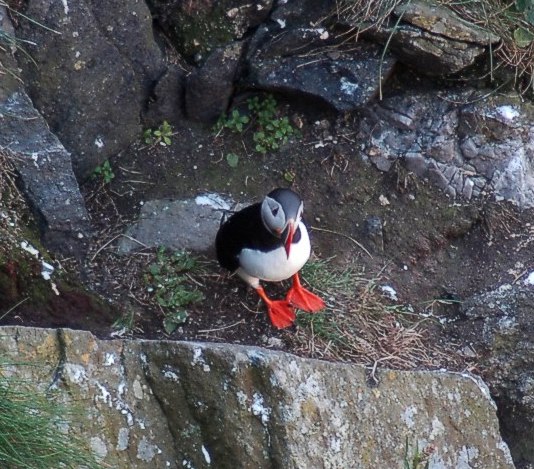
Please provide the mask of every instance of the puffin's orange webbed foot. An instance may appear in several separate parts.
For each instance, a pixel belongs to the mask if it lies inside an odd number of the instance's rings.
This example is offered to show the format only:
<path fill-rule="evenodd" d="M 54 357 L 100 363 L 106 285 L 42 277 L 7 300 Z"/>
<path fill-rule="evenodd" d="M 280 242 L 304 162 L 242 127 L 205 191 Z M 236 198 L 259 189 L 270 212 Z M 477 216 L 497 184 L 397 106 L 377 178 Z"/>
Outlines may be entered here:
<path fill-rule="evenodd" d="M 278 329 L 281 329 L 289 327 L 293 324 L 296 318 L 295 310 L 288 302 L 284 300 L 278 301 L 272 301 L 270 305 L 267 306 L 267 312 L 272 324 Z"/>
<path fill-rule="evenodd" d="M 319 297 L 303 287 L 302 286 L 298 274 L 293 275 L 293 284 L 286 296 L 286 300 L 291 304 L 297 308 L 310 313 L 314 313 L 322 310 L 325 306 L 324 301 Z"/>
<path fill-rule="evenodd" d="M 286 300 L 271 300 L 266 294 L 262 287 L 259 287 L 255 290 L 265 303 L 267 307 L 267 312 L 272 324 L 278 329 L 281 329 L 289 327 L 294 323 L 296 316 L 294 307 Z"/>

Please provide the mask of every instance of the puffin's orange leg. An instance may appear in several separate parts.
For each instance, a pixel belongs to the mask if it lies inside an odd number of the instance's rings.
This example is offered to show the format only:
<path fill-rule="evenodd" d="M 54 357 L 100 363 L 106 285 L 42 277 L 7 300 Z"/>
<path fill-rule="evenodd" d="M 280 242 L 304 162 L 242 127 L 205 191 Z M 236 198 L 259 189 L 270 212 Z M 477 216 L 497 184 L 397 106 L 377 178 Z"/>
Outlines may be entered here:
<path fill-rule="evenodd" d="M 272 324 L 279 329 L 285 328 L 291 326 L 294 322 L 296 317 L 294 308 L 292 306 L 287 300 L 272 300 L 268 297 L 263 288 L 259 285 L 255 290 L 267 306 L 267 312 Z"/>
<path fill-rule="evenodd" d="M 321 298 L 304 288 L 301 284 L 298 272 L 292 276 L 293 284 L 291 288 L 287 293 L 286 300 L 295 307 L 310 313 L 318 312 L 325 307 L 325 303 Z"/>

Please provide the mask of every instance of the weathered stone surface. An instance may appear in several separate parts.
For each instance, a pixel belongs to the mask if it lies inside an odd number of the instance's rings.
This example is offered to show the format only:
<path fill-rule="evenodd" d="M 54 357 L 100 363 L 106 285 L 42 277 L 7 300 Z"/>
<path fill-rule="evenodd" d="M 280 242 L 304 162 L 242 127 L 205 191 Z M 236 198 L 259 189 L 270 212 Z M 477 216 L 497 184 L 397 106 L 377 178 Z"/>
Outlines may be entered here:
<path fill-rule="evenodd" d="M 67 330 L 46 330 L 6 327 L 1 329 L 0 354 L 6 358 L 40 365 L 22 367 L 16 371 L 42 389 L 52 383 L 88 417 L 82 434 L 107 466 L 142 469 L 190 467 L 245 468 L 402 468 L 406 442 L 431 451 L 430 468 L 513 468 L 508 449 L 499 436 L 495 408 L 483 383 L 474 376 L 436 372 L 399 372 L 382 370 L 378 387 L 369 387 L 365 367 L 303 359 L 288 354 L 246 346 L 159 341 L 97 340 L 90 333 Z"/>
<path fill-rule="evenodd" d="M 144 245 L 152 247 L 164 246 L 177 250 L 183 249 L 193 251 L 207 251 L 213 248 L 216 233 L 220 225 L 223 214 L 231 208 L 232 202 L 227 200 L 216 194 L 205 194 L 189 200 L 155 200 L 147 202 L 143 205 L 138 221 L 125 232 L 126 236 L 120 240 L 118 250 L 123 254 L 139 248 Z M 134 241 L 130 238 L 138 241 L 143 244 Z"/>
<path fill-rule="evenodd" d="M 389 76 L 395 63 L 394 59 L 388 55 L 381 59 L 381 49 L 375 45 L 362 42 L 352 46 L 349 51 L 341 47 L 333 52 L 321 46 L 321 41 L 328 45 L 328 32 L 321 28 L 312 29 L 299 29 L 282 33 L 278 31 L 253 55 L 249 56 L 249 74 L 245 79 L 246 84 L 264 90 L 316 98 L 341 112 L 357 110 L 370 102 L 378 93 L 380 70 L 384 81 Z M 308 50 L 313 50 L 313 54 L 304 54 Z"/>
<path fill-rule="evenodd" d="M 280 26 L 288 24 L 298 25 L 307 27 L 319 23 L 321 19 L 329 17 L 335 9 L 337 5 L 335 0 L 294 0 L 292 1 L 281 1 L 277 2 L 273 11 L 270 16 L 270 19 L 277 22 Z"/>
<path fill-rule="evenodd" d="M 510 435 L 511 449 L 515 461 L 534 464 L 534 442 L 532 438 L 532 428 L 534 428 L 534 333 L 534 271 L 513 285 L 505 284 L 492 291 L 475 295 L 462 304 L 460 318 L 453 326 L 456 335 L 460 336 L 463 343 L 470 343 L 472 348 L 479 353 L 479 361 L 485 370 L 485 375 L 493 395 L 498 402 L 501 422 L 505 437 Z"/>
<path fill-rule="evenodd" d="M 370 107 L 360 126 L 360 136 L 365 143 L 364 152 L 378 169 L 387 171 L 398 158 L 405 160 L 408 169 L 421 177 L 429 179 L 451 196 L 463 196 L 469 198 L 480 195 L 482 191 L 493 192 L 497 200 L 508 200 L 523 208 L 534 207 L 534 107 L 530 104 L 521 102 L 518 96 L 501 96 L 473 102 L 474 89 L 460 92 L 406 94 L 389 98 Z"/>
<path fill-rule="evenodd" d="M 54 135 L 50 131 L 42 116 L 36 111 L 27 95 L 22 91 L 16 91 L 5 99 L 0 99 L 0 148 L 10 156 L 21 177 L 24 191 L 37 214 L 41 226 L 43 241 L 49 249 L 69 255 L 77 255 L 83 252 L 86 239 L 90 232 L 88 215 L 73 172 L 69 154 Z"/>
<path fill-rule="evenodd" d="M 207 123 L 214 123 L 227 109 L 234 90 L 234 82 L 245 42 L 234 42 L 223 48 L 215 49 L 209 56 L 204 64 L 189 75 L 187 79 L 185 98 L 186 114 L 191 119 Z"/>
<path fill-rule="evenodd" d="M 146 128 L 157 128 L 166 119 L 171 125 L 175 125 L 183 121 L 185 104 L 184 106 L 185 73 L 178 65 L 170 64 L 168 69 L 160 79 L 155 87 L 152 98 L 148 103 L 147 110 L 143 117 Z"/>
<path fill-rule="evenodd" d="M 394 14 L 402 21 L 397 24 L 396 20 L 390 27 L 382 26 L 367 33 L 377 40 L 388 45 L 400 61 L 404 62 L 421 72 L 428 75 L 438 75 L 455 73 L 473 64 L 477 57 L 484 53 L 487 47 L 498 42 L 500 38 L 490 32 L 461 20 L 451 9 L 423 1 L 412 1 L 395 7 Z"/>
<path fill-rule="evenodd" d="M 0 101 L 4 101 L 9 96 L 20 88 L 21 84 L 17 79 L 15 72 L 17 69 L 16 61 L 13 55 L 15 48 L 10 46 L 6 38 L 11 38 L 15 40 L 15 33 L 13 25 L 9 18 L 6 7 L 0 4 L 0 30 L 3 34 L 3 39 L 0 43 L 0 71 L 1 75 L 0 84 Z"/>
<path fill-rule="evenodd" d="M 384 242 L 383 223 L 380 217 L 373 215 L 366 217 L 364 224 L 364 231 L 367 237 L 371 243 L 374 249 L 380 252 L 384 252 Z"/>
<path fill-rule="evenodd" d="M 244 0 L 224 0 L 220 1 L 208 0 L 189 2 L 178 0 L 148 0 L 149 4 L 153 14 L 180 54 L 188 60 L 202 63 L 211 51 L 228 43 L 241 39 L 249 29 L 257 26 L 268 17 L 272 4 L 272 0 L 256 0 L 251 2 Z"/>
<path fill-rule="evenodd" d="M 397 6 L 394 11 L 395 16 L 402 17 L 402 20 L 431 33 L 444 36 L 455 40 L 487 46 L 491 43 L 495 43 L 499 41 L 499 37 L 487 30 L 469 23 L 463 20 L 453 11 L 443 6 L 418 0 L 417 0 Z"/>
<path fill-rule="evenodd" d="M 26 3 L 24 12 L 32 21 L 19 17 L 20 25 L 17 31 L 18 37 L 31 42 L 26 45 L 29 55 L 18 54 L 28 92 L 37 108 L 45 117 L 51 129 L 72 154 L 74 171 L 79 178 L 86 178 L 98 164 L 122 150 L 141 134 L 140 113 L 154 83 L 164 71 L 163 57 L 153 38 L 151 16 L 145 3 L 132 0 L 115 0 L 106 3 L 106 8 L 97 0 L 82 0 L 75 2 L 61 2 L 49 0 L 33 0 Z M 37 22 L 58 32 L 43 28 Z"/>

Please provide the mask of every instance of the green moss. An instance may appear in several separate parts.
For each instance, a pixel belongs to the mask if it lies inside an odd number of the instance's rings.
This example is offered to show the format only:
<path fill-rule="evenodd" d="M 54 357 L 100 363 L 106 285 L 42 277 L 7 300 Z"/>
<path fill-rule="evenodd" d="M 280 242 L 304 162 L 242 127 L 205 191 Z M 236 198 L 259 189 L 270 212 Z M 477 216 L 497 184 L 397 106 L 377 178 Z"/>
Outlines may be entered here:
<path fill-rule="evenodd" d="M 225 2 L 222 2 L 209 12 L 203 11 L 197 11 L 189 13 L 182 11 L 175 12 L 174 21 L 175 26 L 172 32 L 175 41 L 175 45 L 180 53 L 188 60 L 193 60 L 195 55 L 199 54 L 204 58 L 210 51 L 235 39 L 235 26 L 227 16 L 225 10 Z"/>

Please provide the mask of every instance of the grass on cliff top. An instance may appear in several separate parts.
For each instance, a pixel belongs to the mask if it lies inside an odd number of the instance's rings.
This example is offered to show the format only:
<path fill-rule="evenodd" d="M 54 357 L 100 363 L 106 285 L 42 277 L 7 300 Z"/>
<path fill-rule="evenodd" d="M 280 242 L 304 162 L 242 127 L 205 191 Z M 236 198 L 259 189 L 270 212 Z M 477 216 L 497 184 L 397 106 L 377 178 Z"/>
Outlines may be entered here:
<path fill-rule="evenodd" d="M 468 22 L 485 29 L 499 36 L 502 40 L 492 51 L 490 48 L 490 57 L 492 61 L 491 74 L 499 67 L 504 66 L 511 68 L 515 75 L 515 85 L 522 94 L 528 91 L 532 96 L 534 85 L 534 5 L 524 0 L 518 0 L 506 2 L 499 0 L 469 0 L 462 2 L 458 2 L 451 0 L 440 0 L 440 3 L 455 11 L 460 17 Z"/>
<path fill-rule="evenodd" d="M 459 2 L 455 0 L 436 0 L 437 4 L 443 5 L 457 13 L 466 22 L 485 29 L 499 36 L 503 40 L 493 48 L 489 47 L 490 79 L 494 80 L 494 74 L 499 68 L 504 67 L 511 69 L 514 75 L 514 83 L 519 92 L 534 94 L 534 4 L 528 0 L 511 0 L 507 2 L 500 0 L 467 0 Z M 351 32 L 355 37 L 369 29 L 379 27 L 388 21 L 397 6 L 406 2 L 402 0 L 378 0 L 370 2 L 363 0 L 341 0 L 338 4 L 334 15 L 356 26 Z"/>
<path fill-rule="evenodd" d="M 392 302 L 381 287 L 386 287 L 387 283 L 382 273 L 370 278 L 365 272 L 360 272 L 351 267 L 337 268 L 328 260 L 312 260 L 302 269 L 302 276 L 305 282 L 324 299 L 327 305 L 326 310 L 313 314 L 298 311 L 297 316 L 297 331 L 292 339 L 293 345 L 298 352 L 310 357 L 363 364 L 374 370 L 379 366 L 401 369 L 456 367 L 454 352 L 439 344 L 431 332 L 440 325 L 428 315 L 416 313 L 411 306 Z"/>
<path fill-rule="evenodd" d="M 77 418 L 75 410 L 59 402 L 58 397 L 52 392 L 36 391 L 35 384 L 7 375 L 6 370 L 28 365 L 5 364 L 0 364 L 0 467 L 8 469 L 45 469 L 68 468 L 77 469 L 81 467 L 88 469 L 98 469 L 104 467 L 97 463 L 82 439 L 74 436 L 66 431 Z"/>

